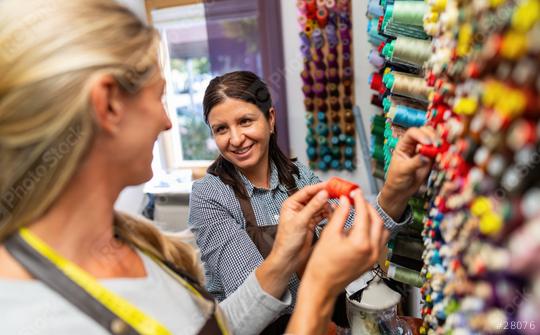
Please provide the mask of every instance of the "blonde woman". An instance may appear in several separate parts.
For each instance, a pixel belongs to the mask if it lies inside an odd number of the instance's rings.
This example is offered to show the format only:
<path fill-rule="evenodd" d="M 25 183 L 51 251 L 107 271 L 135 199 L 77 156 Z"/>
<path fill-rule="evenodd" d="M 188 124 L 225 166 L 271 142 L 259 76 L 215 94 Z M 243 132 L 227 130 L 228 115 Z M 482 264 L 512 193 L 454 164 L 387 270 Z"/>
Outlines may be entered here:
<path fill-rule="evenodd" d="M 151 178 L 152 147 L 159 133 L 171 127 L 161 102 L 164 84 L 157 61 L 158 36 L 154 30 L 140 22 L 130 11 L 110 0 L 30 0 L 23 3 L 17 0 L 2 0 L 0 6 L 0 334 L 257 334 L 292 302 L 286 283 L 310 255 L 313 224 L 328 200 L 323 184 L 306 187 L 285 202 L 280 213 L 280 227 L 271 253 L 236 292 L 218 306 L 201 287 L 202 278 L 199 261 L 189 246 L 162 234 L 149 223 L 116 213 L 112 206 L 123 187 L 144 182 Z M 358 214 L 354 227 L 347 235 L 343 235 L 343 226 L 350 205 L 344 197 L 307 264 L 295 312 L 289 326 L 291 333 L 316 334 L 324 332 L 335 297 L 347 282 L 364 272 L 376 260 L 386 235 L 380 219 L 358 191 L 354 198 Z"/>

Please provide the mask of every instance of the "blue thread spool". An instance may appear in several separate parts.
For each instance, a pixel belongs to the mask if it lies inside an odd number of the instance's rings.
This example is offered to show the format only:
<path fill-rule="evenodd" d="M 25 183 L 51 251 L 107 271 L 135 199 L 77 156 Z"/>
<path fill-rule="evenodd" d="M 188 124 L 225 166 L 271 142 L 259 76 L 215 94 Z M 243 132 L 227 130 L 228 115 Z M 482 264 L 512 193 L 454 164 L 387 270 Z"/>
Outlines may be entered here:
<path fill-rule="evenodd" d="M 305 121 L 306 125 L 309 127 L 313 126 L 314 124 L 314 118 L 312 114 L 310 114 L 306 116 Z"/>
<path fill-rule="evenodd" d="M 341 145 L 340 144 L 339 136 L 332 136 L 330 142 L 333 146 Z"/>
<path fill-rule="evenodd" d="M 348 146 L 354 146 L 355 142 L 355 140 L 353 136 L 346 136 L 345 143 Z"/>
<path fill-rule="evenodd" d="M 349 171 L 351 171 L 355 169 L 354 164 L 352 160 L 345 160 L 344 163 L 344 168 Z"/>
<path fill-rule="evenodd" d="M 322 136 L 327 136 L 329 132 L 329 129 L 327 124 L 323 123 L 319 123 L 317 126 L 317 133 Z"/>
<path fill-rule="evenodd" d="M 333 158 L 338 159 L 341 157 L 341 151 L 340 147 L 334 147 L 336 146 L 332 147 L 331 148 L 331 154 Z"/>
<path fill-rule="evenodd" d="M 337 135 L 341 134 L 341 129 L 339 125 L 337 124 L 333 124 L 331 127 L 332 134 Z"/>
<path fill-rule="evenodd" d="M 321 145 L 319 150 L 319 154 L 322 156 L 324 156 L 330 154 L 331 152 L 329 147 L 325 145 Z"/>
<path fill-rule="evenodd" d="M 323 156 L 322 160 L 327 164 L 330 164 L 331 163 L 333 159 L 331 155 L 329 154 L 324 156 Z"/>
<path fill-rule="evenodd" d="M 317 165 L 319 169 L 319 170 L 323 171 L 327 171 L 328 169 L 328 164 L 323 161 L 319 161 L 318 165 Z"/>
<path fill-rule="evenodd" d="M 343 134 L 341 134 L 338 136 L 340 144 L 345 144 L 347 137 L 347 135 Z"/>
<path fill-rule="evenodd" d="M 354 157 L 354 147 L 348 146 L 347 145 L 344 149 L 344 154 L 345 158 L 349 158 L 349 159 Z"/>
<path fill-rule="evenodd" d="M 342 166 L 339 160 L 333 160 L 330 165 L 333 170 L 342 170 L 343 167 Z"/>
<path fill-rule="evenodd" d="M 310 135 L 306 136 L 306 142 L 308 146 L 317 146 L 317 142 L 314 137 L 313 135 Z"/>
<path fill-rule="evenodd" d="M 321 146 L 325 146 L 328 145 L 328 140 L 326 136 L 318 136 L 317 140 L 318 142 Z"/>
<path fill-rule="evenodd" d="M 317 114 L 317 118 L 319 122 L 326 122 L 326 114 L 324 112 L 320 111 Z"/>
<path fill-rule="evenodd" d="M 317 157 L 317 151 L 315 147 L 308 147 L 306 151 L 306 153 L 309 159 L 311 160 L 315 160 Z"/>

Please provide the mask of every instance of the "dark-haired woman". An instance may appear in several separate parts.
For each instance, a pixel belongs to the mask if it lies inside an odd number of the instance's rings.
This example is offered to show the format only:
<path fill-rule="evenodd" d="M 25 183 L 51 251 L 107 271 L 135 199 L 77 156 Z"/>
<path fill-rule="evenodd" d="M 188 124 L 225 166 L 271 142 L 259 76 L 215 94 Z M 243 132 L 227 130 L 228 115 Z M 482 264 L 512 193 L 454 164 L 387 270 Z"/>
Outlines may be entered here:
<path fill-rule="evenodd" d="M 297 190 L 321 181 L 312 171 L 302 164 L 287 157 L 278 147 L 276 137 L 276 115 L 268 89 L 264 82 L 253 73 L 245 71 L 236 71 L 213 79 L 206 90 L 203 102 L 205 119 L 221 154 L 209 168 L 207 175 L 194 183 L 190 201 L 189 224 L 195 234 L 205 267 L 208 289 L 220 301 L 232 294 L 271 253 L 274 235 L 279 221 L 280 209 L 285 200 Z M 427 143 L 435 136 L 430 129 L 413 129 L 407 132 L 397 147 L 385 186 L 373 205 L 389 231 L 394 231 L 410 220 L 410 212 L 406 210 L 409 197 L 414 194 L 425 179 L 430 167 L 430 160 L 415 154 L 416 143 Z M 290 305 L 281 312 L 282 316 L 262 334 L 283 333 L 294 306 L 300 281 L 298 275 L 303 265 L 301 258 L 291 254 L 290 265 L 277 264 L 275 274 L 286 277 L 284 282 L 293 299 Z M 320 218 L 314 218 L 314 225 L 320 222 Z M 352 214 L 348 223 L 352 223 Z"/>

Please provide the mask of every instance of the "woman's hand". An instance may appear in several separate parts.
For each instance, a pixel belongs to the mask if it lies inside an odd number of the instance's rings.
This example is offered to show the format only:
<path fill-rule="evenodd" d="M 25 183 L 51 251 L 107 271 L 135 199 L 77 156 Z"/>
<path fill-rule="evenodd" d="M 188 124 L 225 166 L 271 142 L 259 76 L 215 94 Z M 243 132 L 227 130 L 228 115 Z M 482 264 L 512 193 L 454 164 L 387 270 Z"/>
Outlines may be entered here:
<path fill-rule="evenodd" d="M 328 202 L 328 194 L 325 190 L 326 183 L 318 183 L 301 189 L 286 200 L 282 205 L 277 233 L 272 250 L 266 259 L 256 270 L 256 276 L 263 290 L 277 298 L 282 296 L 293 273 L 301 272 L 311 252 L 314 228 L 321 220 L 327 216 Z"/>
<path fill-rule="evenodd" d="M 375 264 L 379 257 L 389 233 L 384 227 L 381 219 L 373 207 L 368 204 L 360 191 L 354 191 L 355 215 L 354 223 L 348 231 L 343 230 L 350 208 L 349 200 L 345 197 L 340 197 L 340 205 L 335 211 L 317 243 L 309 260 L 300 288 L 296 307 L 286 333 L 295 334 L 324 334 L 332 313 L 335 299 L 348 283 L 357 278 Z"/>
<path fill-rule="evenodd" d="M 295 193 L 284 202 L 280 211 L 280 216 L 277 234 L 271 254 L 273 254 L 281 259 L 296 271 L 305 263 L 311 251 L 315 227 L 320 223 L 322 219 L 327 218 L 329 214 L 330 208 L 328 201 L 328 194 L 325 190 L 326 183 L 321 183 L 303 188 Z"/>
<path fill-rule="evenodd" d="M 379 197 L 379 204 L 386 213 L 392 217 L 396 221 L 400 219 L 407 205 L 409 198 L 415 194 L 424 182 L 431 169 L 433 159 L 416 153 L 417 144 L 431 145 L 436 143 L 437 137 L 433 128 L 425 126 L 421 128 L 409 128 L 399 140 L 393 153 L 392 158 L 384 185 Z"/>

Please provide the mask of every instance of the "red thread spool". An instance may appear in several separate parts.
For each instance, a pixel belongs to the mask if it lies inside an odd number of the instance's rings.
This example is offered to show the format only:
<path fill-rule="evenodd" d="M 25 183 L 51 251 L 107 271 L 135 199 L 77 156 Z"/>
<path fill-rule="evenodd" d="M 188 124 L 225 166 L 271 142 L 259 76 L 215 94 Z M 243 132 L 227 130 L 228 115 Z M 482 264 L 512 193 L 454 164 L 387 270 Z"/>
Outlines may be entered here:
<path fill-rule="evenodd" d="M 418 150 L 418 153 L 427 157 L 434 158 L 440 153 L 440 148 L 430 145 L 421 145 Z"/>
<path fill-rule="evenodd" d="M 333 177 L 327 182 L 326 189 L 328 193 L 330 198 L 340 198 L 342 195 L 347 197 L 353 204 L 353 200 L 350 194 L 353 190 L 360 188 L 358 185 L 338 177 Z"/>
<path fill-rule="evenodd" d="M 306 14 L 310 17 L 315 17 L 317 9 L 317 7 L 316 0 L 305 0 L 306 6 Z"/>
<path fill-rule="evenodd" d="M 328 20 L 328 16 L 329 14 L 327 9 L 323 7 L 317 10 L 317 14 L 316 15 L 318 24 L 320 28 L 324 28 L 327 24 Z"/>

